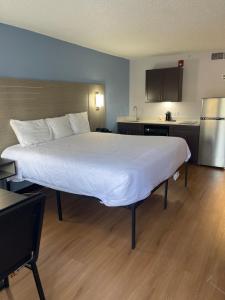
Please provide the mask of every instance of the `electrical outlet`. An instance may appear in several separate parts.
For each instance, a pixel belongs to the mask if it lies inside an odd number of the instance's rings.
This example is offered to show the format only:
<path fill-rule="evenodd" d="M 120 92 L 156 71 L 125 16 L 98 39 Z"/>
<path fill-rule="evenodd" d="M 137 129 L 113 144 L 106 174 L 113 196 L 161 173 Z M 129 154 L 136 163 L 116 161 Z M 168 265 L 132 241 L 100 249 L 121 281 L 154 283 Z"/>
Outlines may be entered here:
<path fill-rule="evenodd" d="M 222 79 L 225 80 L 225 74 L 222 74 Z"/>

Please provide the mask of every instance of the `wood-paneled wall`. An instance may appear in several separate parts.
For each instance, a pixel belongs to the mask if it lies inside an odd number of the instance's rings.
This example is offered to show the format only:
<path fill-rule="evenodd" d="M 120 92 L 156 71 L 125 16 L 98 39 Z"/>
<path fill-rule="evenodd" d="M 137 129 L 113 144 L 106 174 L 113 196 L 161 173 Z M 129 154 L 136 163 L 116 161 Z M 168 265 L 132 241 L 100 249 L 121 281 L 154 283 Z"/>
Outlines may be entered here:
<path fill-rule="evenodd" d="M 70 82 L 45 81 L 35 80 L 25 80 L 9 78 L 0 78 L 0 153 L 8 146 L 18 143 L 9 123 L 10 119 L 28 120 L 32 120 L 44 118 L 61 116 L 68 113 L 88 111 L 91 129 L 94 130 L 98 127 L 105 127 L 105 106 L 98 111 L 96 111 L 95 104 L 95 93 L 99 92 L 104 94 L 104 84 L 98 84 L 78 83 Z"/>

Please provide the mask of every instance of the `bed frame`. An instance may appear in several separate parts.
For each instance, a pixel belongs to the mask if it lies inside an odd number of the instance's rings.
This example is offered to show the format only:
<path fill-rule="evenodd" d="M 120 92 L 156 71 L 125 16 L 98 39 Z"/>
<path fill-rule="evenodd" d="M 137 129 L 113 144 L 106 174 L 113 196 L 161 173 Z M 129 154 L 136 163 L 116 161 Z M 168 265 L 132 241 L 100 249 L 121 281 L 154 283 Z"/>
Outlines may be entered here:
<path fill-rule="evenodd" d="M 131 212 L 131 250 L 135 249 L 136 245 L 136 210 L 147 198 L 125 207 L 126 208 L 128 208 Z M 163 199 L 164 205 L 164 209 L 167 209 L 168 203 L 168 186 L 170 177 L 168 179 L 164 181 L 156 187 L 155 187 L 151 193 L 152 194 L 153 193 L 160 187 L 164 184 L 164 201 Z M 61 191 L 57 190 L 56 189 L 56 194 L 57 210 L 59 222 L 63 220 L 62 210 L 61 195 Z M 188 162 L 185 162 L 184 165 L 185 171 L 184 178 L 184 182 L 185 188 L 187 188 L 188 180 Z"/>

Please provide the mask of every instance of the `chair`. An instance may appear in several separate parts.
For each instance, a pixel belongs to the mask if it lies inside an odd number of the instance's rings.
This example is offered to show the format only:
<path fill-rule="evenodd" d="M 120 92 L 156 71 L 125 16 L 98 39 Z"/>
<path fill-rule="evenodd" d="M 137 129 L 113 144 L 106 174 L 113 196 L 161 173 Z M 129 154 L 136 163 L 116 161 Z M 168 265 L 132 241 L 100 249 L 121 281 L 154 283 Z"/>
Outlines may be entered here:
<path fill-rule="evenodd" d="M 32 270 L 40 299 L 44 300 L 45 298 L 38 271 L 36 264 L 39 252 L 39 248 L 43 219 L 45 200 L 45 196 L 41 194 L 37 194 L 30 197 L 21 196 L 10 192 L 1 190 L 0 195 L 0 205 L 3 198 L 4 205 L 5 204 L 4 200 L 8 199 L 7 205 L 0 206 L 0 279 L 2 283 L 2 288 L 6 288 L 9 287 L 9 283 L 8 276 L 17 270 L 22 267 L 26 267 Z M 21 200 L 15 200 L 15 195 L 17 195 Z"/>

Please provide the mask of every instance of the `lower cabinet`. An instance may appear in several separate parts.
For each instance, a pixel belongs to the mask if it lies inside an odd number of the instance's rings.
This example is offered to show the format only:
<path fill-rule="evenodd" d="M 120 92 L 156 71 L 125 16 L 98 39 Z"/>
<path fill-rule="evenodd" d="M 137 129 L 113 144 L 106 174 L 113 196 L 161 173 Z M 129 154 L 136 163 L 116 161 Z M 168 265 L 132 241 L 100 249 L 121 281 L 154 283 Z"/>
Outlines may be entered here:
<path fill-rule="evenodd" d="M 144 124 L 137 123 L 133 122 L 135 123 L 119 123 L 117 124 L 118 128 L 118 133 L 122 134 L 133 135 L 144 135 Z"/>
<path fill-rule="evenodd" d="M 185 139 L 190 149 L 191 153 L 191 157 L 190 162 L 197 164 L 198 159 L 198 155 L 199 135 L 200 128 L 199 126 L 179 125 L 167 125 L 169 129 L 169 136 L 180 137 Z M 118 123 L 118 133 L 122 134 L 135 135 L 145 135 L 145 125 L 149 125 L 150 124 L 136 123 Z M 158 128 L 161 125 L 157 125 Z M 166 127 L 163 124 L 162 127 Z"/>
<path fill-rule="evenodd" d="M 190 162 L 195 163 L 197 164 L 198 160 L 198 156 L 199 140 L 199 136 L 200 128 L 199 126 L 175 125 L 171 125 L 169 129 L 169 135 L 172 136 L 177 137 L 181 137 L 185 139 L 190 149 L 191 153 L 191 155 Z"/>

